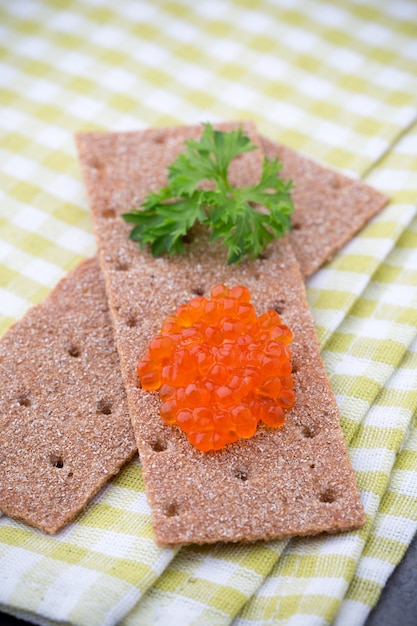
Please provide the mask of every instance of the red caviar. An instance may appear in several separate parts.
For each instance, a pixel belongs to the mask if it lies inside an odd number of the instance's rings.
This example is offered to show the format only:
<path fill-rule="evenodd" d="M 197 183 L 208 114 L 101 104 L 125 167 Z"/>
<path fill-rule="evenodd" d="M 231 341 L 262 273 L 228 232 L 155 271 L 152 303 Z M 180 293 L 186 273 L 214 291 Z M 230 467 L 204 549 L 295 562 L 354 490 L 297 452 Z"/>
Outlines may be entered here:
<path fill-rule="evenodd" d="M 153 338 L 146 353 L 137 366 L 142 388 L 149 391 L 159 390 L 162 403 L 160 413 L 166 424 L 175 424 L 186 433 L 190 443 L 202 451 L 218 450 L 239 439 L 253 437 L 259 421 L 272 428 L 283 426 L 286 411 L 293 406 L 294 400 L 291 355 L 288 345 L 292 339 L 291 330 L 283 324 L 277 312 L 270 310 L 257 318 L 254 306 L 250 302 L 251 296 L 247 287 L 237 286 L 230 289 L 224 285 L 215 285 L 211 291 L 211 299 L 199 296 L 178 308 L 175 315 L 171 315 L 163 321 L 160 334 Z"/>

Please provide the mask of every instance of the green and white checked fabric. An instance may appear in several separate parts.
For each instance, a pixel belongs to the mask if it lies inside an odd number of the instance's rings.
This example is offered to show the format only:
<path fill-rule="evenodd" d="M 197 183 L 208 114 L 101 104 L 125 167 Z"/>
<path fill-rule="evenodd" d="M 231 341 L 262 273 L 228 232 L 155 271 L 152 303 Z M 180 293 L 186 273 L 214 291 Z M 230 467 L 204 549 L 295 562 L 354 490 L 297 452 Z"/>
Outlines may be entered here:
<path fill-rule="evenodd" d="M 118 0 L 5 0 L 0 3 L 0 328 L 2 333 L 34 303 L 41 301 L 67 270 L 96 249 L 71 133 L 84 129 L 127 130 L 159 125 L 252 118 L 261 132 L 374 185 L 394 198 L 390 205 L 308 282 L 307 289 L 328 373 L 339 404 L 343 426 L 366 509 L 367 525 L 358 533 L 249 546 L 240 544 L 163 550 L 154 544 L 138 460 L 131 463 L 100 493 L 74 523 L 52 538 L 5 517 L 0 518 L 0 608 L 44 624 L 110 625 L 203 624 L 250 626 L 268 624 L 356 626 L 362 624 L 417 529 L 417 186 L 417 4 L 412 0 L 327 0 L 201 0 Z"/>

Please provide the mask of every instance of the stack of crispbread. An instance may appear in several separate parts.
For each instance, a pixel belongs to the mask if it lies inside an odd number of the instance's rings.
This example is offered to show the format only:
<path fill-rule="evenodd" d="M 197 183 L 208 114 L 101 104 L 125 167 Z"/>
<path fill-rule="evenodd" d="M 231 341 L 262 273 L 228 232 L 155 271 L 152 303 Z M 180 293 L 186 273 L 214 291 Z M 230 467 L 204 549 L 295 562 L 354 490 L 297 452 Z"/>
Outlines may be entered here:
<path fill-rule="evenodd" d="M 307 277 L 388 201 L 385 197 L 363 184 L 350 180 L 265 139 L 260 140 L 250 122 L 243 129 L 263 149 L 245 154 L 233 164 L 231 176 L 235 185 L 251 184 L 259 179 L 263 150 L 269 157 L 278 156 L 284 161 L 284 176 L 294 179 L 294 229 L 288 238 L 272 243 L 260 260 L 243 262 L 237 267 L 226 266 L 224 249 L 209 243 L 204 228 L 196 229 L 184 257 L 155 259 L 128 239 L 129 228 L 119 215 L 141 202 L 146 194 L 166 183 L 167 166 L 183 148 L 183 140 L 200 135 L 200 126 L 159 129 L 128 133 L 84 133 L 76 138 L 97 236 L 99 259 L 85 262 L 57 286 L 43 305 L 32 310 L 7 333 L 0 344 L 0 425 L 5 435 L 0 446 L 0 509 L 45 531 L 55 532 L 75 516 L 105 481 L 139 449 L 147 493 L 152 510 L 156 540 L 163 544 L 267 539 L 289 535 L 344 530 L 362 525 L 364 516 L 339 423 L 337 407 L 321 361 L 313 322 L 306 300 L 300 268 Z M 241 441 L 215 453 L 202 453 L 192 447 L 178 428 L 166 426 L 159 416 L 157 395 L 140 390 L 135 365 L 166 314 L 172 313 L 178 305 L 219 282 L 249 286 L 258 314 L 275 307 L 294 332 L 293 353 L 296 402 L 281 430 L 260 428 L 253 439 Z M 237 125 L 220 125 L 226 130 Z M 105 280 L 105 293 L 99 267 Z"/>

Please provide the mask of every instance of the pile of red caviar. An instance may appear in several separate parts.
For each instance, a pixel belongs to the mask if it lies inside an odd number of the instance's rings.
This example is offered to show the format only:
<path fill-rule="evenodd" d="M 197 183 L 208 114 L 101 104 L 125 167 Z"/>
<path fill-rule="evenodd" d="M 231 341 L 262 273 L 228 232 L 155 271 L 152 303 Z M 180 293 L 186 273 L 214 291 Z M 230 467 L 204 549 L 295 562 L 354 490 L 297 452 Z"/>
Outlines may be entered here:
<path fill-rule="evenodd" d="M 251 295 L 247 287 L 237 286 L 229 289 L 226 285 L 215 285 L 211 291 L 211 299 L 196 297 L 178 308 L 175 314 L 166 318 L 162 325 L 160 334 L 153 338 L 146 354 L 139 363 L 137 369 L 143 390 L 158 391 L 162 402 L 160 413 L 166 424 L 177 424 L 187 435 L 189 442 L 202 451 L 217 450 L 240 439 L 253 437 L 260 420 L 274 429 L 283 425 L 285 418 L 284 410 L 292 407 L 294 402 L 291 354 L 288 345 L 292 339 L 291 330 L 283 324 L 277 312 L 271 309 L 257 318 L 254 306 L 250 302 Z"/>

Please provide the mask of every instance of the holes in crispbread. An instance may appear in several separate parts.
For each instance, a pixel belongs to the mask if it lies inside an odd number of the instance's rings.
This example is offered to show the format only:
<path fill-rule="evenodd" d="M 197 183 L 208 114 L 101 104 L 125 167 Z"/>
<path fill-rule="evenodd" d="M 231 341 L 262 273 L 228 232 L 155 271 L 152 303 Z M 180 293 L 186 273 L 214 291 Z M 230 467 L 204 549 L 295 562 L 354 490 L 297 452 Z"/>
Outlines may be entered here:
<path fill-rule="evenodd" d="M 267 260 L 271 257 L 272 253 L 272 249 L 268 248 L 266 248 L 260 253 L 258 257 L 261 261 L 266 260 Z"/>
<path fill-rule="evenodd" d="M 313 425 L 303 425 L 301 429 L 301 433 L 304 438 L 312 438 L 316 437 L 319 431 L 318 427 L 316 425 L 312 424 Z"/>
<path fill-rule="evenodd" d="M 88 162 L 88 166 L 93 169 L 98 170 L 102 169 L 103 165 L 101 161 L 99 160 L 97 156 L 93 155 L 89 160 Z"/>
<path fill-rule="evenodd" d="M 31 406 L 31 400 L 30 396 L 28 392 L 24 392 L 20 393 L 17 399 L 18 404 L 23 407 L 27 407 Z"/>
<path fill-rule="evenodd" d="M 326 489 L 320 493 L 319 498 L 320 502 L 327 503 L 333 503 L 337 498 L 337 496 L 333 489 Z"/>
<path fill-rule="evenodd" d="M 133 328 L 137 326 L 138 321 L 136 317 L 132 314 L 127 317 L 125 322 L 126 324 L 129 328 Z"/>
<path fill-rule="evenodd" d="M 116 213 L 114 209 L 109 208 L 102 210 L 102 217 L 106 219 L 113 219 L 116 217 Z"/>
<path fill-rule="evenodd" d="M 236 468 L 233 473 L 235 477 L 243 482 L 247 481 L 249 477 L 249 473 L 246 467 L 240 467 L 240 468 Z"/>
<path fill-rule="evenodd" d="M 128 262 L 123 260 L 117 260 L 115 264 L 115 270 L 118 271 L 128 271 L 130 266 Z"/>
<path fill-rule="evenodd" d="M 302 226 L 299 222 L 295 222 L 291 224 L 291 230 L 295 231 L 300 230 L 301 230 Z"/>
<path fill-rule="evenodd" d="M 60 455 L 54 454 L 50 456 L 50 461 L 53 466 L 58 469 L 62 469 L 64 466 L 64 461 L 62 456 Z"/>
<path fill-rule="evenodd" d="M 153 440 L 150 444 L 151 448 L 156 452 L 162 452 L 166 450 L 167 450 L 168 445 L 166 441 L 159 439 L 155 439 L 157 440 Z"/>
<path fill-rule="evenodd" d="M 168 504 L 165 510 L 165 516 L 168 517 L 174 517 L 178 515 L 178 507 L 176 503 L 174 502 Z"/>
<path fill-rule="evenodd" d="M 197 296 L 203 296 L 205 293 L 205 289 L 201 285 L 197 285 L 191 289 L 192 293 Z"/>
<path fill-rule="evenodd" d="M 285 311 L 286 300 L 283 298 L 279 298 L 273 302 L 270 308 L 277 312 L 279 316 L 280 315 Z"/>
<path fill-rule="evenodd" d="M 153 142 L 156 144 L 160 145 L 165 143 L 166 142 L 166 138 L 164 134 L 159 134 L 153 137 Z"/>
<path fill-rule="evenodd" d="M 67 350 L 68 354 L 72 357 L 75 358 L 79 358 L 81 354 L 81 349 L 80 351 L 79 347 L 74 344 L 70 344 Z"/>
<path fill-rule="evenodd" d="M 339 177 L 335 176 L 330 180 L 330 186 L 335 189 L 339 189 L 342 185 L 341 180 Z"/>
<path fill-rule="evenodd" d="M 107 399 L 100 399 L 97 403 L 97 411 L 103 414 L 104 415 L 110 415 L 112 412 L 112 407 L 111 402 Z"/>

